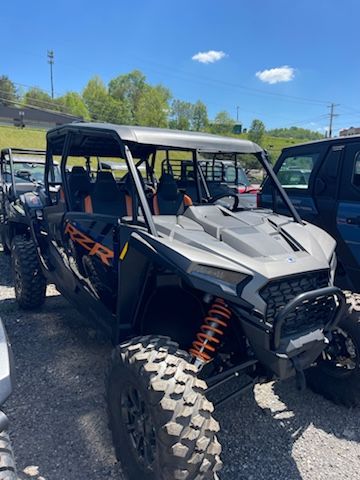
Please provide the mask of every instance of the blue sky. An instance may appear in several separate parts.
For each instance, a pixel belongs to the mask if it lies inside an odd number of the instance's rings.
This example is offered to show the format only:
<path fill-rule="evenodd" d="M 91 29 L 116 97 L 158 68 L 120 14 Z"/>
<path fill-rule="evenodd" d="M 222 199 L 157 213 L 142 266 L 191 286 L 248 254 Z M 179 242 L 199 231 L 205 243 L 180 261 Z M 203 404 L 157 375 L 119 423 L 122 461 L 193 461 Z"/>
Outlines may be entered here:
<path fill-rule="evenodd" d="M 359 33 L 360 2 L 356 0 L 303 0 L 299 1 L 279 0 L 183 0 L 176 2 L 169 0 L 106 0 L 100 1 L 79 0 L 52 2 L 41 0 L 30 1 L 18 0 L 14 2 L 2 2 L 1 16 L 0 72 L 19 84 L 34 85 L 50 90 L 49 67 L 46 60 L 47 48 L 55 51 L 54 77 L 56 94 L 61 94 L 68 90 L 80 91 L 94 74 L 100 75 L 105 82 L 116 76 L 136 68 L 142 70 L 150 83 L 162 83 L 170 89 L 174 97 L 193 102 L 200 99 L 206 103 L 211 119 L 221 110 L 226 110 L 236 119 L 238 105 L 239 118 L 247 127 L 255 117 L 263 120 L 267 128 L 297 126 L 322 130 L 328 125 L 327 106 L 330 102 L 336 103 L 335 131 L 343 127 L 360 125 L 360 51 Z M 196 55 L 210 51 L 216 52 L 208 55 Z M 217 60 L 212 63 L 200 62 L 209 59 Z"/>

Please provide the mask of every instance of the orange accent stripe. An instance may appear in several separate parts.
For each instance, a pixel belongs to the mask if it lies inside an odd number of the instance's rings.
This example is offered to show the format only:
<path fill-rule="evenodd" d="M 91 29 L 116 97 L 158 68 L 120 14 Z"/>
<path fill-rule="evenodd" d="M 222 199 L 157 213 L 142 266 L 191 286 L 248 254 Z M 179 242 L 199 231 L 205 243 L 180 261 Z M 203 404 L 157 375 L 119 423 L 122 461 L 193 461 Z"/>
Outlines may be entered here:
<path fill-rule="evenodd" d="M 93 210 L 91 197 L 92 196 L 88 195 L 84 198 L 84 209 L 86 213 L 93 213 Z"/>
<path fill-rule="evenodd" d="M 126 206 L 127 216 L 131 216 L 132 214 L 132 200 L 131 196 L 127 195 L 125 195 Z"/>

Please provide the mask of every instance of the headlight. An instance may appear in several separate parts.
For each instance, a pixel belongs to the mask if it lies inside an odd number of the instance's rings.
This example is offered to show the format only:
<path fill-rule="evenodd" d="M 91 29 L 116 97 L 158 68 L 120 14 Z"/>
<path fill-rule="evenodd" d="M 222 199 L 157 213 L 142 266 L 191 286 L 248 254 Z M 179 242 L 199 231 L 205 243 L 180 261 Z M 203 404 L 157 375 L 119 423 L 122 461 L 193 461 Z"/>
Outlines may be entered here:
<path fill-rule="evenodd" d="M 249 276 L 243 273 L 222 269 L 215 267 L 204 265 L 195 264 L 190 267 L 188 271 L 190 273 L 211 281 L 217 280 L 218 281 L 229 284 L 234 286 L 239 284 L 245 280 L 249 278 Z"/>

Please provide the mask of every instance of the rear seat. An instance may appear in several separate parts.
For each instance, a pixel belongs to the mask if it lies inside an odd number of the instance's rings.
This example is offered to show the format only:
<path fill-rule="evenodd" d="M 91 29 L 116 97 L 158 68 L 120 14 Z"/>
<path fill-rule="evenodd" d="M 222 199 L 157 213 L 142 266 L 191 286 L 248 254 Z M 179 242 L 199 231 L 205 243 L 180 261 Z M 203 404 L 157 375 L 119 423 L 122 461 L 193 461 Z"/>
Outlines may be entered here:
<path fill-rule="evenodd" d="M 79 166 L 74 166 L 69 174 L 68 179 L 68 183 L 70 195 L 70 201 L 73 211 L 85 211 L 84 201 L 85 203 L 85 198 L 91 194 L 92 188 L 91 182 L 88 174 L 83 167 Z"/>
<path fill-rule="evenodd" d="M 105 171 L 99 171 L 94 185 L 93 191 L 84 198 L 84 210 L 88 213 L 94 213 L 122 217 L 126 215 L 131 215 L 132 209 L 131 196 L 129 195 L 125 185 L 119 188 L 111 171 Z"/>

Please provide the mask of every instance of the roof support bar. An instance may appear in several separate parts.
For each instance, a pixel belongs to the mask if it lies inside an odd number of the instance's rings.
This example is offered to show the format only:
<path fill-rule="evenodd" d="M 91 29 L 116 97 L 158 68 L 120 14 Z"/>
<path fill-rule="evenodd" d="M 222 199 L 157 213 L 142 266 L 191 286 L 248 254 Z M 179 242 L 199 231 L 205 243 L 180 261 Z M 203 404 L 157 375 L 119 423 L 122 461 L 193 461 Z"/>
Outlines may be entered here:
<path fill-rule="evenodd" d="M 127 145 L 124 146 L 126 158 L 128 164 L 128 168 L 130 172 L 135 185 L 136 191 L 140 200 L 141 208 L 143 212 L 144 218 L 149 229 L 151 234 L 156 237 L 158 236 L 157 232 L 152 216 L 142 185 L 141 181 L 139 177 L 139 174 L 135 166 L 133 158 L 129 148 Z"/>

